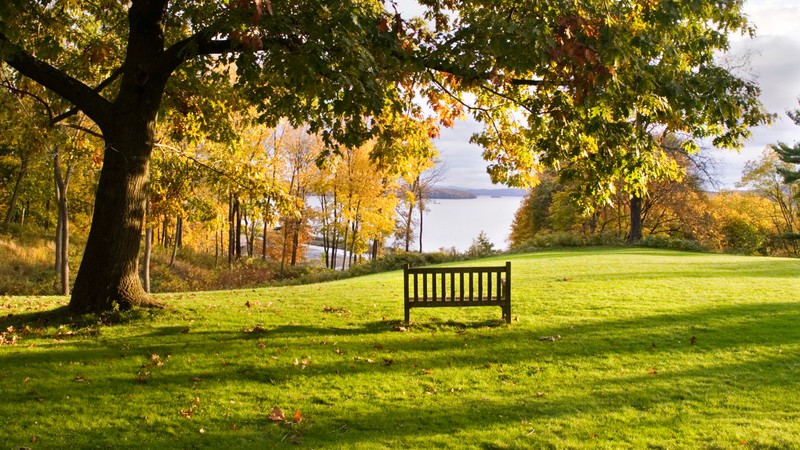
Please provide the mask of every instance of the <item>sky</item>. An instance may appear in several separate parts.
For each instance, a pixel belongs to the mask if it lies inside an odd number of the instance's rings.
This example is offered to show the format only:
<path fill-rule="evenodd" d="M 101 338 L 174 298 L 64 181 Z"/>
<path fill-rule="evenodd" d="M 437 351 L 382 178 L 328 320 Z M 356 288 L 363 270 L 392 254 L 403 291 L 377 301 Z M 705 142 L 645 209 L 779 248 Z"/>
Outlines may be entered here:
<path fill-rule="evenodd" d="M 745 163 L 750 160 L 757 160 L 768 145 L 778 142 L 794 143 L 800 140 L 800 128 L 786 116 L 786 111 L 800 108 L 800 34 L 796 29 L 800 21 L 800 2 L 796 0 L 746 0 L 745 12 L 757 29 L 756 38 L 732 36 L 730 56 L 734 58 L 749 57 L 749 69 L 743 75 L 755 80 L 762 89 L 761 101 L 769 112 L 777 114 L 778 118 L 772 125 L 754 128 L 752 136 L 741 151 L 719 150 L 709 150 L 717 162 L 716 172 L 721 189 L 732 189 L 740 179 Z M 472 121 L 461 121 L 453 128 L 443 130 L 436 144 L 446 168 L 445 179 L 440 183 L 444 185 L 477 188 L 493 188 L 486 170 L 487 163 L 481 158 L 481 147 L 469 143 L 470 136 L 480 130 L 480 125 Z"/>

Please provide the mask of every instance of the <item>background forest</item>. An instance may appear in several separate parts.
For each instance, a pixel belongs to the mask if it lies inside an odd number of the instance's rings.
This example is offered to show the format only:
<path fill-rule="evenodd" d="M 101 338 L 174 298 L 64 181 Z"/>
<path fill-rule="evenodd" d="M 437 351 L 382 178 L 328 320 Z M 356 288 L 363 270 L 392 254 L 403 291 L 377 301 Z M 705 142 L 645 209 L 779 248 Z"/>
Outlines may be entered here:
<path fill-rule="evenodd" d="M 561 182 L 553 174 L 544 174 L 539 185 L 533 188 L 516 214 L 509 239 L 512 248 L 520 250 L 544 247 L 635 244 L 653 247 L 686 250 L 796 257 L 798 253 L 797 233 L 798 209 L 798 185 L 786 181 L 785 173 L 791 173 L 796 165 L 782 160 L 774 148 L 766 148 L 758 160 L 748 162 L 740 182 L 731 190 L 714 190 L 713 167 L 700 155 L 675 154 L 675 160 L 678 170 L 676 178 L 648 183 L 648 196 L 638 199 L 619 188 L 607 203 L 588 204 L 579 200 L 579 184 Z"/>
<path fill-rule="evenodd" d="M 228 288 L 257 285 L 280 279 L 295 278 L 315 269 L 344 269 L 384 255 L 388 248 L 414 249 L 429 193 L 439 172 L 433 169 L 437 155 L 427 136 L 418 146 L 424 147 L 417 159 L 409 160 L 405 175 L 386 169 L 370 157 L 375 141 L 356 147 L 349 147 L 323 161 L 317 160 L 325 148 L 320 137 L 284 123 L 272 128 L 243 121 L 236 122 L 236 138 L 225 145 L 206 140 L 175 140 L 165 136 L 159 140 L 151 166 L 144 247 L 142 251 L 142 275 L 147 289 L 155 292 Z M 38 133 L 54 141 L 27 141 L 37 124 L 7 117 L 8 124 L 15 120 L 18 127 L 3 135 L 9 144 L 0 147 L 0 207 L 4 214 L 0 242 L 3 265 L 0 294 L 52 294 L 63 273 L 70 280 L 69 268 L 79 264 L 90 221 L 102 143 L 81 131 Z M 37 106 L 7 90 L 2 90 L 6 114 L 34 113 Z M 306 255 L 307 244 L 322 248 L 322 255 Z M 15 139 L 25 139 L 26 145 L 14 145 Z"/>

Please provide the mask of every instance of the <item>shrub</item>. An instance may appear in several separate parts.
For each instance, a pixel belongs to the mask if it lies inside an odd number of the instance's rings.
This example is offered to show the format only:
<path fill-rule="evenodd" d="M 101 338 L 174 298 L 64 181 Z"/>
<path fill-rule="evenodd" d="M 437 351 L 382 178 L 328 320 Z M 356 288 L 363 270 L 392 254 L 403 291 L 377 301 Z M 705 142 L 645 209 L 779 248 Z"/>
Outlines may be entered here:
<path fill-rule="evenodd" d="M 697 242 L 692 240 L 674 237 L 655 235 L 651 235 L 640 241 L 637 245 L 641 247 L 650 248 L 667 249 L 672 250 L 698 252 L 706 252 L 709 250 Z"/>
<path fill-rule="evenodd" d="M 477 237 L 473 239 L 473 241 L 466 253 L 469 257 L 477 258 L 481 257 L 490 256 L 495 253 L 493 244 L 489 240 L 485 233 L 486 232 L 481 231 Z"/>

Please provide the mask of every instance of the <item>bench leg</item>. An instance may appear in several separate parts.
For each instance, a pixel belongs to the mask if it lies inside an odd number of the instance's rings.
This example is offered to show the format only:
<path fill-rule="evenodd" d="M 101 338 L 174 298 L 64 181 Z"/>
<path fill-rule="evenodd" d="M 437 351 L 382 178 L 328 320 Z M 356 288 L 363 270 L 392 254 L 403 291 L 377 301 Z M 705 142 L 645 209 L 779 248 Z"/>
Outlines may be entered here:
<path fill-rule="evenodd" d="M 506 323 L 510 324 L 511 322 L 511 307 L 510 303 L 503 307 L 503 313 Z"/>
<path fill-rule="evenodd" d="M 405 326 L 408 327 L 410 323 L 410 308 L 406 307 L 405 308 Z"/>

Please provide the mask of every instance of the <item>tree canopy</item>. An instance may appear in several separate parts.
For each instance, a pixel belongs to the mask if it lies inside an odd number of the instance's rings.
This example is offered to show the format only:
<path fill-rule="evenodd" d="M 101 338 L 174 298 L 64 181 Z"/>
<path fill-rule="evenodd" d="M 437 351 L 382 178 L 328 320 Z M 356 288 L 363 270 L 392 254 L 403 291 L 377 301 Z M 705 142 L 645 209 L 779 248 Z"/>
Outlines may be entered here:
<path fill-rule="evenodd" d="M 657 128 L 728 147 L 740 146 L 749 126 L 769 120 L 758 100 L 758 87 L 718 65 L 714 55 L 727 49 L 729 33 L 753 33 L 738 0 L 615 0 L 557 0 L 548 2 L 423 0 L 424 18 L 406 18 L 379 0 L 352 1 L 234 0 L 223 2 L 150 0 L 45 2 L 32 0 L 10 0 L 0 5 L 0 59 L 19 73 L 60 96 L 50 115 L 51 125 L 70 120 L 81 113 L 96 124 L 84 130 L 104 137 L 105 147 L 90 236 L 69 307 L 78 313 L 153 304 L 138 278 L 138 257 L 150 160 L 159 116 L 170 119 L 178 132 L 191 137 L 200 132 L 217 141 L 233 138 L 229 118 L 248 105 L 256 107 L 258 121 L 274 126 L 283 118 L 322 136 L 327 154 L 342 153 L 339 146 L 354 147 L 379 133 L 391 143 L 402 115 L 428 127 L 449 124 L 467 111 L 486 126 L 473 140 L 482 145 L 493 181 L 516 185 L 531 185 L 540 171 L 554 167 L 564 177 L 584 177 L 586 195 L 607 195 L 616 179 L 625 179 L 635 191 L 643 191 L 648 177 L 659 168 Z M 427 146 L 375 145 L 372 156 L 389 166 L 405 159 L 398 151 L 429 151 Z"/>

